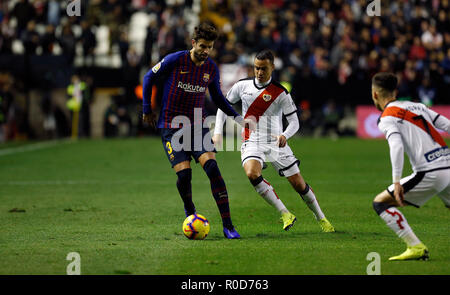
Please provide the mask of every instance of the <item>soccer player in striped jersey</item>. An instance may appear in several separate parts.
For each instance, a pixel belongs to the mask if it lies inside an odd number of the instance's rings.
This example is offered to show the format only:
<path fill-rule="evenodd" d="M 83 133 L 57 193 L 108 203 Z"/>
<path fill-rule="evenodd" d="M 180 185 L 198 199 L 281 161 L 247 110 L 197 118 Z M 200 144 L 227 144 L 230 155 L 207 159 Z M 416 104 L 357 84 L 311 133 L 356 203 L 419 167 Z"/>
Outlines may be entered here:
<path fill-rule="evenodd" d="M 450 120 L 419 103 L 396 100 L 397 77 L 391 73 L 378 73 L 372 79 L 372 98 L 375 105 L 382 112 L 378 124 L 379 129 L 383 132 L 388 142 L 390 150 L 390 158 L 392 166 L 392 178 L 393 184 L 376 196 L 373 202 L 373 208 L 380 217 L 407 245 L 407 250 L 398 256 L 392 256 L 389 260 L 429 259 L 429 250 L 416 236 L 402 213 L 398 208 L 407 205 L 411 205 L 418 208 L 423 205 L 436 194 L 443 201 L 446 207 L 450 208 L 450 151 L 446 143 L 436 129 L 438 128 L 450 133 Z M 408 155 L 413 171 L 412 175 L 402 178 L 404 158 L 404 151 Z"/>
<path fill-rule="evenodd" d="M 274 54 L 269 50 L 263 50 L 257 54 L 254 60 L 254 71 L 255 77 L 240 80 L 228 91 L 227 98 L 231 105 L 242 101 L 242 110 L 245 118 L 252 119 L 258 123 L 255 132 L 244 128 L 241 152 L 242 165 L 249 180 L 258 194 L 271 205 L 278 210 L 281 215 L 284 230 L 289 230 L 297 219 L 285 206 L 270 183 L 262 175 L 262 171 L 265 161 L 271 162 L 274 168 L 279 172 L 280 176 L 284 176 L 314 214 L 324 232 L 335 232 L 334 228 L 324 215 L 313 191 L 303 178 L 298 167 L 300 162 L 294 155 L 286 141 L 297 132 L 299 125 L 297 114 L 297 109 L 288 91 L 279 83 L 272 79 L 272 73 L 274 69 Z M 222 140 L 222 131 L 226 116 L 222 111 L 218 109 L 213 141 L 219 145 Z M 286 117 L 288 125 L 283 132 L 282 115 Z"/>
<path fill-rule="evenodd" d="M 214 103 L 227 114 L 234 117 L 239 124 L 244 124 L 245 120 L 231 107 L 221 92 L 219 70 L 216 63 L 208 56 L 218 36 L 216 28 L 206 23 L 201 23 L 195 30 L 192 40 L 192 49 L 173 53 L 166 56 L 145 75 L 143 83 L 143 121 L 154 127 L 156 122 L 156 114 L 152 112 L 151 107 L 152 86 L 157 84 L 162 94 L 162 104 L 158 121 L 156 126 L 160 129 L 164 148 L 167 156 L 178 178 L 176 183 L 180 195 L 184 203 L 185 214 L 188 216 L 196 212 L 192 197 L 191 181 L 192 173 L 190 164 L 191 158 L 200 163 L 210 181 L 212 194 L 216 202 L 222 218 L 224 236 L 229 239 L 240 238 L 239 234 L 235 229 L 231 220 L 228 195 L 226 187 L 215 158 L 215 151 L 208 128 L 203 127 L 206 90 L 208 89 Z M 172 139 L 178 138 L 181 130 L 183 143 L 182 148 L 176 148 Z M 200 119 L 194 115 L 200 111 Z M 183 122 L 182 126 L 174 122 Z M 186 146 L 186 142 L 192 143 Z"/>

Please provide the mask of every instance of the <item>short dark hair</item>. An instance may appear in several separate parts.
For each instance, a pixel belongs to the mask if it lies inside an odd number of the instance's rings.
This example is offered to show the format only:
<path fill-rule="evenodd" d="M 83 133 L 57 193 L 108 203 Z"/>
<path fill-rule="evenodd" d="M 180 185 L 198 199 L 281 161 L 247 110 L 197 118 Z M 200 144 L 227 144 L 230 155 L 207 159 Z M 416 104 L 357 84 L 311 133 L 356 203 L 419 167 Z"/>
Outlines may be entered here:
<path fill-rule="evenodd" d="M 381 88 L 387 92 L 393 92 L 396 90 L 397 86 L 398 80 L 395 74 L 387 72 L 381 72 L 376 74 L 375 74 L 372 79 L 372 84 L 376 86 Z"/>
<path fill-rule="evenodd" d="M 272 63 L 274 63 L 274 55 L 272 51 L 268 49 L 264 49 L 256 54 L 255 58 L 260 60 L 264 60 L 267 59 Z"/>
<path fill-rule="evenodd" d="M 203 39 L 207 41 L 215 41 L 218 37 L 218 32 L 214 25 L 210 23 L 206 22 L 202 22 L 197 26 L 195 27 L 193 36 L 191 37 L 196 41 L 200 40 L 198 39 Z"/>

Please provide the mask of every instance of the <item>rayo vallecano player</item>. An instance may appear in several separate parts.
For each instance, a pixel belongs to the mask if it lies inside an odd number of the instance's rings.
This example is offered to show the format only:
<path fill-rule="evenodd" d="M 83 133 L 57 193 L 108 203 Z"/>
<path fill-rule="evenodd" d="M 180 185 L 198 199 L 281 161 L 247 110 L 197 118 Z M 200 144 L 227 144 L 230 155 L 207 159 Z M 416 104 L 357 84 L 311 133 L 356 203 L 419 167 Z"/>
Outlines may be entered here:
<path fill-rule="evenodd" d="M 283 229 L 287 230 L 296 222 L 296 217 L 288 211 L 283 203 L 279 198 L 270 184 L 262 175 L 264 161 L 271 162 L 280 175 L 286 177 L 293 187 L 300 195 L 306 204 L 311 209 L 324 232 L 335 232 L 334 228 L 323 213 L 312 190 L 302 177 L 298 166 L 300 162 L 294 155 L 287 143 L 288 139 L 296 133 L 299 127 L 296 107 L 288 91 L 280 84 L 272 80 L 272 73 L 274 69 L 274 54 L 269 50 L 263 50 L 257 54 L 254 60 L 254 69 L 255 77 L 241 80 L 234 84 L 227 94 L 227 99 L 232 105 L 242 101 L 242 110 L 244 118 L 248 119 L 252 118 L 258 123 L 255 132 L 244 128 L 241 152 L 242 166 L 255 189 L 266 201 L 280 212 L 283 223 Z M 226 116 L 223 111 L 218 110 L 213 140 L 216 144 L 222 141 L 222 131 Z M 288 125 L 283 132 L 282 115 L 287 118 Z"/>
<path fill-rule="evenodd" d="M 418 208 L 435 195 L 441 198 L 445 205 L 450 209 L 450 151 L 446 143 L 436 129 L 437 128 L 450 132 L 450 120 L 439 114 L 429 109 L 423 104 L 406 101 L 396 101 L 395 94 L 397 83 L 397 77 L 391 73 L 377 73 L 372 80 L 372 97 L 375 105 L 382 113 L 378 124 L 379 128 L 385 135 L 389 143 L 393 182 L 387 189 L 375 197 L 373 204 L 374 209 L 386 223 L 407 245 L 407 250 L 400 255 L 392 257 L 388 260 L 428 259 L 428 248 L 416 236 L 407 222 L 405 216 L 396 208 L 406 205 L 412 205 Z M 402 174 L 404 159 L 404 151 L 408 155 L 413 171 L 412 175 L 402 178 Z"/>

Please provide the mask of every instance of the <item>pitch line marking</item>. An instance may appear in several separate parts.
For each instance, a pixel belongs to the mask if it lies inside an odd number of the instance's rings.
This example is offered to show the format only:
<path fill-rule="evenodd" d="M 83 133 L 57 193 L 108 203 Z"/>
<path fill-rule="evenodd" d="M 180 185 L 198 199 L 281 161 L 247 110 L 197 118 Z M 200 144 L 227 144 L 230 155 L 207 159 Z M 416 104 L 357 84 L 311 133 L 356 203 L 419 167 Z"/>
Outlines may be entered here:
<path fill-rule="evenodd" d="M 67 143 L 74 142 L 71 140 L 53 140 L 55 141 L 38 142 L 40 143 L 28 144 L 23 146 L 15 147 L 10 148 L 0 149 L 0 156 L 14 155 L 15 154 L 26 152 L 30 152 L 43 149 L 52 147 Z"/>

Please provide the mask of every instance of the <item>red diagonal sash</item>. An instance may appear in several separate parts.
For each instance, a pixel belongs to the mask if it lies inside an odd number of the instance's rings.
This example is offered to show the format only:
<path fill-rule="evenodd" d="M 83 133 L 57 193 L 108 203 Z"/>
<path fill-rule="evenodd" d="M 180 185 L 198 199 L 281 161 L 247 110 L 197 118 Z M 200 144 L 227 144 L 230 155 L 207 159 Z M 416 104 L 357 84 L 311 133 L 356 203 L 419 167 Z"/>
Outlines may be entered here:
<path fill-rule="evenodd" d="M 270 85 L 266 87 L 264 91 L 257 97 L 249 107 L 245 115 L 245 118 L 253 117 L 258 123 L 259 119 L 276 99 L 284 90 L 284 89 L 275 85 L 271 83 Z M 243 136 L 245 141 L 250 137 L 251 131 L 247 128 L 245 128 Z"/>
<path fill-rule="evenodd" d="M 427 121 L 423 116 L 420 116 L 410 111 L 394 106 L 390 106 L 385 109 L 382 114 L 382 117 L 389 116 L 395 117 L 409 122 L 420 128 L 431 136 L 433 140 L 439 144 L 443 147 L 447 145 L 440 134 L 434 127 L 434 126 Z"/>

